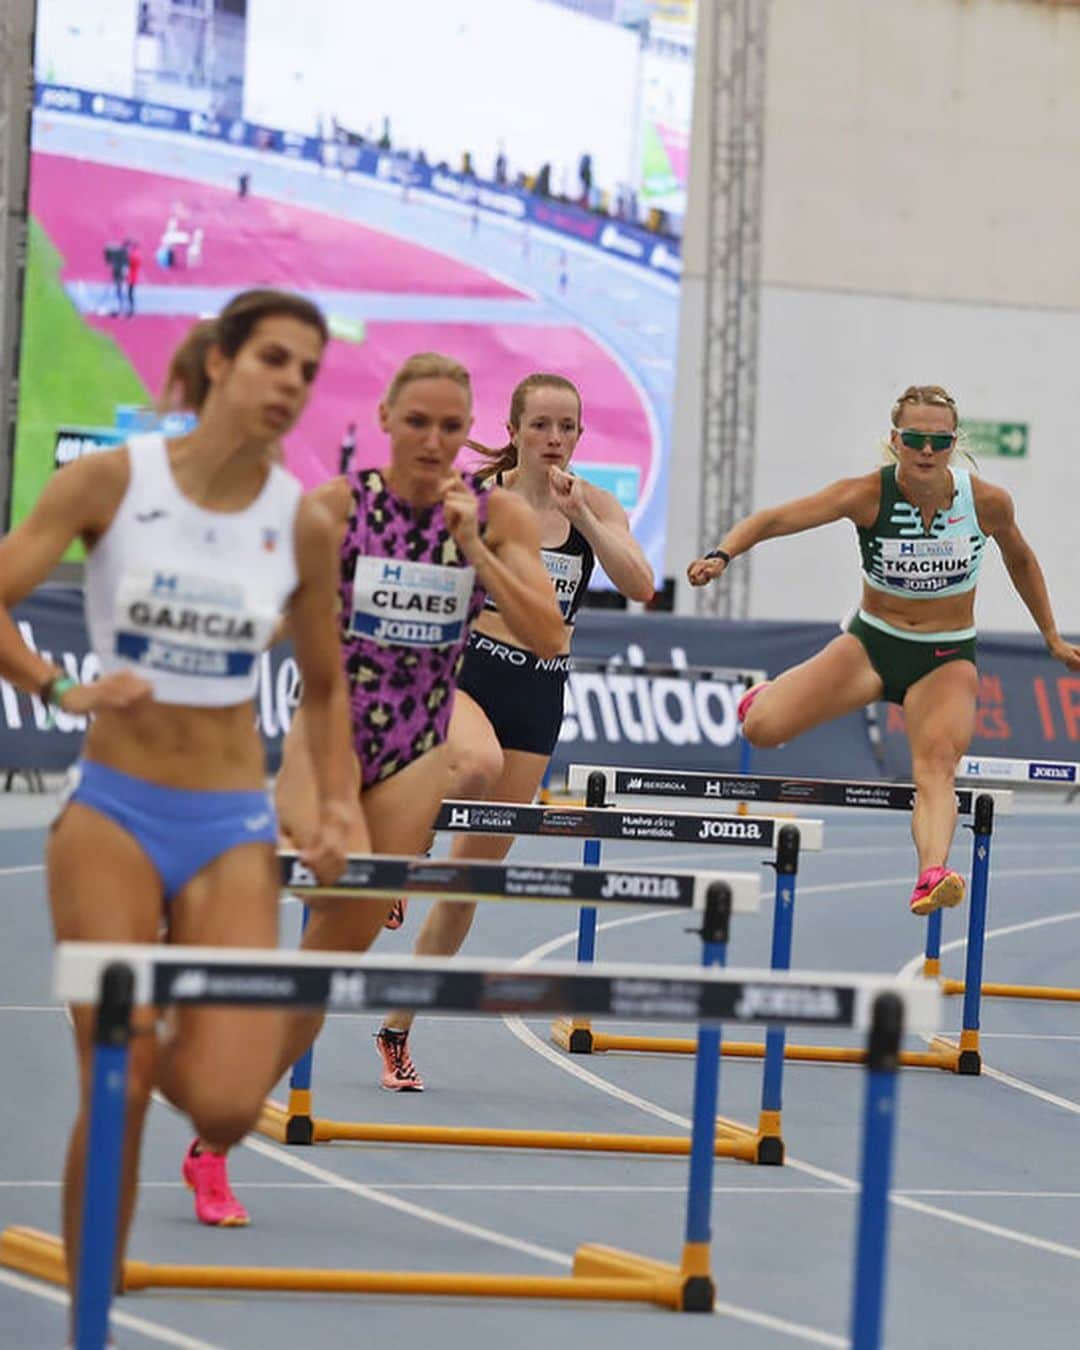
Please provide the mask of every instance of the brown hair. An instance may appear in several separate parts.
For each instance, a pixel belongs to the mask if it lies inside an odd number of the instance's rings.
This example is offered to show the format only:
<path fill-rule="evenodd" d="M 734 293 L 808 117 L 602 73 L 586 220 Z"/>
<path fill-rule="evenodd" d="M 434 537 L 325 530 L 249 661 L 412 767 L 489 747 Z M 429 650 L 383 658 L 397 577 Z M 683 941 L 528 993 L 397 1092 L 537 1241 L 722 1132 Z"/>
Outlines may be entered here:
<path fill-rule="evenodd" d="M 572 381 L 560 375 L 538 372 L 529 375 L 519 382 L 512 392 L 507 421 L 516 432 L 519 428 L 524 414 L 527 396 L 533 389 L 550 388 L 572 392 L 577 401 L 579 427 L 582 419 L 582 402 L 580 392 Z M 466 445 L 492 461 L 483 468 L 479 476 L 485 480 L 516 467 L 518 460 L 518 451 L 512 440 L 500 449 L 491 448 L 472 440 L 467 440 Z"/>
<path fill-rule="evenodd" d="M 215 320 L 203 319 L 194 324 L 172 355 L 157 406 L 158 412 L 183 411 L 199 411 L 209 391 L 209 382 L 205 369 L 206 357 L 216 338 Z"/>
<path fill-rule="evenodd" d="M 215 344 L 227 358 L 235 357 L 251 337 L 259 322 L 266 318 L 283 317 L 293 318 L 315 329 L 325 347 L 330 335 L 327 321 L 318 306 L 300 295 L 273 289 L 253 289 L 236 294 L 216 318 L 201 320 L 193 326 L 171 358 L 159 406 L 163 410 L 176 406 L 173 400 L 178 398 L 180 408 L 200 411 L 211 387 L 206 371 L 206 356 Z"/>
<path fill-rule="evenodd" d="M 452 358 L 436 352 L 422 352 L 411 355 L 394 374 L 384 396 L 384 403 L 392 406 L 408 383 L 423 379 L 448 379 L 463 388 L 471 408 L 472 400 L 472 388 L 469 374 L 465 367 Z"/>
<path fill-rule="evenodd" d="M 930 406 L 945 407 L 951 410 L 953 417 L 954 429 L 958 427 L 959 423 L 955 400 L 942 386 L 935 385 L 917 386 L 913 385 L 908 387 L 899 397 L 893 405 L 891 416 L 892 425 L 897 428 L 906 405 Z"/>

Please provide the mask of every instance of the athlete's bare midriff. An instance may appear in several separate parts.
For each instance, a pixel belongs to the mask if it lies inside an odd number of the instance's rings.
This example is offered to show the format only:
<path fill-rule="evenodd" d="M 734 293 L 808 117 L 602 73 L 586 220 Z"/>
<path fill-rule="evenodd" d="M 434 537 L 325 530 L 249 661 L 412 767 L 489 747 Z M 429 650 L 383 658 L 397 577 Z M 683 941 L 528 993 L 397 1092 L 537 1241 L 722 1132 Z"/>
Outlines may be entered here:
<path fill-rule="evenodd" d="M 974 626 L 974 589 L 961 594 L 939 598 L 915 600 L 892 596 L 863 583 L 861 608 L 864 612 L 880 619 L 896 628 L 914 633 L 927 633 L 963 630 Z"/>
<path fill-rule="evenodd" d="M 473 631 L 484 635 L 498 642 L 517 647 L 522 647 L 521 639 L 513 633 L 498 613 L 486 609 L 472 624 Z M 573 626 L 565 624 L 563 644 L 558 655 L 567 655 L 570 651 L 573 631 Z"/>
<path fill-rule="evenodd" d="M 260 791 L 265 785 L 265 759 L 262 744 L 256 728 L 254 703 L 248 701 L 234 706 L 207 708 L 155 703 L 118 712 L 103 710 L 96 715 L 87 735 L 84 751 L 85 758 L 160 786 L 189 790 Z"/>

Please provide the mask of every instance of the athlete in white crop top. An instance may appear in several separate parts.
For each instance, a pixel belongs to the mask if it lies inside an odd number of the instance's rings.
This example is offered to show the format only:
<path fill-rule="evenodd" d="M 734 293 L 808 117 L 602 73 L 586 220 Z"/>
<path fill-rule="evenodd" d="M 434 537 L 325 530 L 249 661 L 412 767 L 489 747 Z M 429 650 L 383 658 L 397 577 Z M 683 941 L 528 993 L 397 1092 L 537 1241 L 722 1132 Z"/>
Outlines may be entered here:
<path fill-rule="evenodd" d="M 839 481 L 812 496 L 761 511 L 736 524 L 717 548 L 689 565 L 690 584 L 704 585 L 757 543 L 846 518 L 857 526 L 863 561 L 862 605 L 846 631 L 816 656 L 745 694 L 738 711 L 747 739 L 756 746 L 774 748 L 823 723 L 884 698 L 903 707 L 917 793 L 911 824 L 919 861 L 919 876 L 909 904 L 916 916 L 961 903 L 964 880 L 946 866 L 956 823 L 954 772 L 975 731 L 977 685 L 974 616 L 975 584 L 986 538 L 997 543 L 1015 588 L 1042 634 L 1051 655 L 1072 670 L 1080 669 L 1080 650 L 1059 635 L 1044 578 L 1036 556 L 1018 528 L 1008 492 L 951 464 L 959 424 L 954 400 L 941 386 L 910 386 L 893 405 L 890 447 L 895 464 L 863 476 Z"/>
<path fill-rule="evenodd" d="M 293 425 L 308 399 L 328 335 L 321 313 L 301 298 L 267 290 L 239 295 L 222 312 L 206 362 L 200 422 L 190 434 L 168 443 L 154 436 L 75 462 L 51 478 L 29 518 L 0 543 L 0 674 L 69 714 L 91 714 L 77 788 L 52 830 L 46 863 L 56 939 L 156 943 L 165 914 L 170 938 L 181 943 L 276 947 L 279 898 L 275 822 L 252 700 L 258 656 L 280 614 L 287 612 L 304 680 L 321 822 L 307 851 L 311 866 L 327 880 L 339 876 L 355 814 L 348 716 L 335 627 L 335 553 L 329 520 L 271 460 L 278 440 Z M 142 1119 L 154 1085 L 191 1117 L 199 1135 L 183 1170 L 208 1204 L 199 1217 L 217 1223 L 247 1222 L 245 1213 L 216 1185 L 226 1149 L 249 1130 L 276 1075 L 283 1022 L 264 1012 L 199 1008 L 181 1010 L 168 1039 L 159 1044 L 153 1012 L 136 1013 L 139 1035 L 131 1047 L 122 1239 L 132 1216 Z M 93 684 L 78 685 L 22 642 L 8 611 L 45 579 L 75 539 L 87 547 L 86 605 L 91 638 L 104 674 Z M 64 1227 L 69 1268 L 77 1268 L 87 1105 L 84 1091 L 65 1174 Z M 88 1085 L 93 1008 L 74 1008 L 74 1029 L 84 1085 Z"/>

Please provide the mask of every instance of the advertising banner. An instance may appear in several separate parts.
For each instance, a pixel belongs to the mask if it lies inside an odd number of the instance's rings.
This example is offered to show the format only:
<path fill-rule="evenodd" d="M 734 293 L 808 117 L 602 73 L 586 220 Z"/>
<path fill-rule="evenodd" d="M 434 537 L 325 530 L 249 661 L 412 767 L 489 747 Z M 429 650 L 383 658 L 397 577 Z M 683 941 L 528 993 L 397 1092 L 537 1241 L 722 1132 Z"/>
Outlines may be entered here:
<path fill-rule="evenodd" d="M 836 627 L 823 624 L 719 621 L 605 611 L 585 611 L 573 649 L 578 657 L 610 663 L 610 669 L 571 671 L 567 686 L 564 722 L 554 761 L 557 776 L 572 761 L 652 769 L 738 771 L 740 755 L 735 710 L 742 687 L 738 680 L 679 678 L 678 668 L 712 666 L 766 670 L 774 674 L 816 653 L 836 634 Z M 1066 761 L 1080 759 L 1080 678 L 1051 661 L 1036 638 L 989 634 L 979 642 L 979 702 L 971 755 Z M 908 779 L 911 770 L 901 709 L 879 704 L 868 717 L 859 712 L 808 733 L 781 749 L 753 752 L 753 772 L 864 780 Z M 61 770 L 76 759 L 86 720 L 52 710 L 0 680 L 0 769 Z M 24 639 L 78 680 L 91 680 L 98 674 L 98 660 L 87 648 L 80 590 L 44 586 L 14 612 Z M 299 674 L 289 648 L 282 644 L 261 657 L 256 711 L 271 765 L 276 766 L 296 695 Z"/>

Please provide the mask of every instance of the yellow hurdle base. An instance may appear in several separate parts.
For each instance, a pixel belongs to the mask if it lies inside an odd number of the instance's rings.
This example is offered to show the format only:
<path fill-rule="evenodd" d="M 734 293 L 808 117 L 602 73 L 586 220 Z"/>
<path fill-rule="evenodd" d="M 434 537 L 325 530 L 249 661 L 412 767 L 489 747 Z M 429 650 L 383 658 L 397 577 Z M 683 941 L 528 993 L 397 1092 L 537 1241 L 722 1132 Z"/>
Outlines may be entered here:
<path fill-rule="evenodd" d="M 571 1276 L 528 1276 L 462 1273 L 334 1270 L 261 1267 L 217 1267 L 158 1264 L 129 1259 L 124 1262 L 120 1288 L 125 1292 L 155 1288 L 214 1289 L 330 1294 L 383 1294 L 640 1302 L 686 1311 L 711 1311 L 715 1289 L 706 1262 L 700 1253 L 687 1269 L 610 1248 L 586 1245 L 577 1250 Z M 36 1278 L 66 1287 L 68 1274 L 60 1239 L 29 1227 L 11 1227 L 0 1233 L 0 1264 Z"/>
<path fill-rule="evenodd" d="M 371 1143 L 628 1153 L 687 1156 L 691 1148 L 688 1136 L 656 1136 L 567 1131 L 438 1126 L 424 1126 L 334 1121 L 319 1117 L 299 1117 L 277 1102 L 266 1102 L 255 1131 L 280 1143 L 320 1143 L 343 1141 Z M 754 1162 L 758 1146 L 756 1131 L 732 1121 L 718 1120 L 715 1156 Z"/>
<path fill-rule="evenodd" d="M 997 983 L 984 983 L 981 987 L 981 996 L 1019 999 L 1057 1001 L 1062 1002 L 1080 1002 L 1080 989 L 1044 986 L 1032 986 Z M 962 995 L 967 991 L 965 981 L 945 979 L 940 982 L 941 992 L 947 996 Z"/>
<path fill-rule="evenodd" d="M 697 1049 L 696 1038 L 626 1035 L 589 1030 L 588 1049 L 579 1040 L 572 1045 L 568 1034 L 571 1024 L 558 1019 L 552 1026 L 551 1038 L 555 1043 L 575 1053 L 602 1053 L 610 1051 L 694 1055 Z M 785 1044 L 784 1060 L 809 1063 L 864 1065 L 867 1058 L 865 1049 L 853 1047 L 816 1046 Z M 907 1067 L 935 1068 L 953 1072 L 963 1072 L 959 1067 L 960 1049 L 945 1039 L 935 1038 L 928 1052 L 902 1051 L 899 1057 L 900 1064 Z M 721 1052 L 724 1057 L 747 1059 L 764 1059 L 765 1047 L 762 1043 L 723 1040 Z"/>

